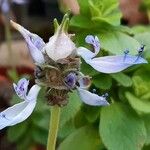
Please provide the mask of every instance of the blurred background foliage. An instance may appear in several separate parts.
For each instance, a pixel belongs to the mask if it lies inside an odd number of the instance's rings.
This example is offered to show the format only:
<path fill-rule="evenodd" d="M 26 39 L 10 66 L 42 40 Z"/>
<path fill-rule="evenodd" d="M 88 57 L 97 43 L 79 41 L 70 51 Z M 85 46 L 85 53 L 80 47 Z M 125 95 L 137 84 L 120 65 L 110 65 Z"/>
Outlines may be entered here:
<path fill-rule="evenodd" d="M 60 127 L 58 135 L 57 146 L 57 150 L 141 150 L 150 150 L 150 64 L 135 66 L 128 69 L 122 72 L 113 74 L 107 74 L 96 72 L 82 60 L 81 69 L 83 73 L 92 77 L 92 83 L 90 90 L 96 89 L 97 93 L 102 94 L 107 92 L 109 95 L 108 100 L 111 105 L 107 107 L 92 107 L 81 103 L 79 98 L 75 92 L 70 94 L 69 104 L 61 110 L 61 114 Z M 141 44 L 145 45 L 145 50 L 143 54 L 143 57 L 150 61 L 150 36 L 149 15 L 150 5 L 149 0 L 138 1 L 138 10 L 142 10 L 141 14 L 145 16 L 146 20 L 131 22 L 124 10 L 124 5 L 123 0 L 120 1 L 116 0 L 78 0 L 78 6 L 76 2 L 72 3 L 75 5 L 66 5 L 66 1 L 60 0 L 58 4 L 61 11 L 66 11 L 70 7 L 73 14 L 70 23 L 70 33 L 75 33 L 74 40 L 77 46 L 87 46 L 84 40 L 87 35 L 91 34 L 99 37 L 101 44 L 101 50 L 98 56 L 123 54 L 125 49 L 129 49 L 130 54 L 136 55 Z M 47 106 L 44 96 L 45 89 L 42 89 L 38 98 L 38 103 L 36 109 L 29 119 L 20 124 L 7 129 L 7 138 L 13 147 L 18 150 L 40 150 L 45 149 L 48 133 L 49 115 L 49 106 Z M 37 21 L 35 16 L 33 22 L 23 20 L 22 24 L 23 24 L 40 35 L 46 40 L 52 33 L 53 28 L 45 25 L 36 25 Z M 31 85 L 34 84 L 33 71 L 34 66 L 30 67 L 31 71 L 26 73 L 26 75 L 16 69 L 7 70 L 7 78 L 11 81 L 15 82 L 23 76 L 26 76 L 31 79 Z M 51 12 L 47 6 L 41 14 L 48 14 L 51 18 L 56 17 L 61 18 L 62 14 L 56 9 L 57 14 Z M 1 142 L 6 140 L 6 128 L 4 131 L 0 131 Z M 13 95 L 11 103 L 12 104 L 20 101 L 16 95 Z M 0 149 L 9 150 L 9 148 L 1 148 L 4 143 L 0 142 Z M 56 5 L 55 2 L 47 3 L 52 6 Z M 134 18 L 134 12 L 128 15 Z M 37 15 L 35 10 L 35 13 L 28 11 L 33 15 Z M 43 23 L 46 19 L 42 16 Z M 128 10 L 130 4 L 125 7 Z M 72 7 L 76 5 L 76 9 Z M 136 9 L 133 6 L 132 9 Z"/>

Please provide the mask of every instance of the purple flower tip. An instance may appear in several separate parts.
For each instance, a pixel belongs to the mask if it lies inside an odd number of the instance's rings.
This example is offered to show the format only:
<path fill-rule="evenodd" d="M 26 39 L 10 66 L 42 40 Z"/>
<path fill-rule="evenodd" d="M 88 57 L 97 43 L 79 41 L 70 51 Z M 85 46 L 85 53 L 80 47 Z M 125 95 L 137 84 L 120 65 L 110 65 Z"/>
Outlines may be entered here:
<path fill-rule="evenodd" d="M 70 88 L 74 88 L 76 84 L 77 78 L 76 74 L 74 73 L 69 73 L 65 78 L 65 82 L 68 87 Z"/>

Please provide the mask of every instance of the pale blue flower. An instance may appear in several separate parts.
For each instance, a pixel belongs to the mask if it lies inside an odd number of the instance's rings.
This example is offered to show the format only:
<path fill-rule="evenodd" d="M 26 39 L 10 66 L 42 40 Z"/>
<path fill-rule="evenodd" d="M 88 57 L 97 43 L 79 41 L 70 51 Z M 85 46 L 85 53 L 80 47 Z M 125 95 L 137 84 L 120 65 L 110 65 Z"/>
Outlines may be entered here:
<path fill-rule="evenodd" d="M 37 85 L 32 86 L 32 87 L 28 93 L 27 93 L 29 81 L 23 78 L 23 79 L 20 80 L 17 85 L 15 84 L 14 83 L 14 88 L 17 94 L 23 101 L 19 103 L 14 105 L 15 106 L 10 107 L 2 112 L 0 114 L 0 130 L 8 126 L 12 126 L 24 121 L 25 120 L 30 116 L 33 111 L 35 107 L 37 98 L 40 89 L 41 88 Z"/>
<path fill-rule="evenodd" d="M 106 99 L 106 96 L 105 95 L 101 96 L 98 95 L 94 93 L 92 93 L 88 91 L 87 92 L 87 88 L 90 86 L 91 82 L 90 84 L 90 78 L 87 76 L 85 76 L 82 74 L 84 76 L 79 79 L 77 79 L 77 76 L 74 72 L 74 74 L 72 73 L 68 75 L 66 79 L 66 84 L 74 89 L 76 85 L 76 88 L 78 92 L 80 98 L 82 102 L 84 102 L 86 104 L 93 106 L 104 106 L 109 105 L 109 104 Z M 79 84 L 76 84 L 77 83 Z"/>
<path fill-rule="evenodd" d="M 93 106 L 106 106 L 110 104 L 108 103 L 105 96 L 100 96 L 94 93 L 92 93 L 84 89 L 80 88 L 77 89 L 77 90 L 79 94 L 81 100 L 86 104 Z"/>
<path fill-rule="evenodd" d="M 143 64 L 148 62 L 143 58 L 141 56 L 141 51 L 138 52 L 140 53 L 136 56 L 129 55 L 128 53 L 123 54 L 125 55 L 109 56 L 99 57 L 95 58 L 95 57 L 98 53 L 100 51 L 100 47 L 98 46 L 97 47 L 95 45 L 100 45 L 97 36 L 95 39 L 93 36 L 89 35 L 86 38 L 86 42 L 92 44 L 95 50 L 94 52 L 93 52 L 88 49 L 83 47 L 79 47 L 77 50 L 78 55 L 82 57 L 85 61 L 85 62 L 91 66 L 96 70 L 100 72 L 107 73 L 114 73 L 119 72 L 133 65 L 139 64 Z M 93 42 L 88 42 L 91 41 Z M 98 48 L 98 47 L 99 47 L 99 51 Z"/>

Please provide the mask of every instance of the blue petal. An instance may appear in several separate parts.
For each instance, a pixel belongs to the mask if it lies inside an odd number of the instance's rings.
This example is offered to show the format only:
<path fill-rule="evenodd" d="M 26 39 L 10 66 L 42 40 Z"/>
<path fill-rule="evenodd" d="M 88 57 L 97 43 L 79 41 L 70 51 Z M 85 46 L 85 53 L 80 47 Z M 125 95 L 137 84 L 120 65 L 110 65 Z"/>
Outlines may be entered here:
<path fill-rule="evenodd" d="M 41 64 L 45 62 L 44 57 L 42 51 L 44 51 L 43 49 L 45 45 L 45 43 L 42 38 L 41 38 L 37 35 L 30 32 L 20 25 L 12 21 L 11 22 L 12 26 L 20 32 L 26 41 L 27 44 L 31 55 L 34 61 L 38 63 L 42 63 Z"/>
<path fill-rule="evenodd" d="M 99 53 L 100 49 L 100 43 L 98 38 L 96 35 L 95 37 L 91 35 L 88 35 L 85 39 L 85 41 L 89 44 L 91 44 L 94 48 L 94 52 L 93 52 L 88 49 L 83 47 L 79 47 L 77 50 L 77 54 L 83 58 L 84 59 L 90 59 L 94 57 Z"/>
<path fill-rule="evenodd" d="M 77 50 L 77 54 L 83 58 L 84 59 L 90 59 L 96 56 L 96 54 L 86 48 L 82 47 L 79 47 Z"/>
<path fill-rule="evenodd" d="M 8 126 L 11 126 L 19 123 L 23 121 L 29 117 L 33 111 L 35 107 L 36 103 L 37 102 L 28 102 L 24 101 L 22 102 L 17 104 L 11 107 L 10 107 L 2 112 L 0 114 L 0 130 Z"/>
<path fill-rule="evenodd" d="M 30 116 L 33 111 L 35 107 L 37 98 L 40 88 L 38 85 L 34 85 L 30 90 L 28 94 L 25 98 L 24 101 L 13 106 L 8 108 L 2 112 L 0 114 L 0 130 L 8 126 L 12 126 L 24 121 L 25 120 Z"/>
<path fill-rule="evenodd" d="M 17 84 L 17 86 L 14 82 L 13 85 L 14 89 L 16 93 L 21 99 L 25 99 L 26 96 L 29 83 L 29 81 L 24 78 L 23 78 L 19 80 Z"/>
<path fill-rule="evenodd" d="M 119 72 L 133 65 L 138 64 L 142 64 L 147 63 L 147 61 L 141 57 L 139 56 L 135 56 L 127 55 L 126 57 L 123 55 L 119 55 L 121 56 L 109 56 L 101 57 L 90 59 L 86 59 L 82 58 L 86 61 L 86 63 L 90 65 L 96 70 L 100 72 L 107 73 L 114 73 Z"/>
<path fill-rule="evenodd" d="M 26 40 L 28 47 L 30 51 L 30 53 L 34 61 L 34 62 L 38 63 L 43 64 L 45 61 L 44 57 L 41 51 L 31 42 L 30 38 L 26 38 Z"/>
<path fill-rule="evenodd" d="M 82 101 L 86 104 L 93 106 L 105 106 L 110 104 L 106 101 L 106 97 L 102 96 L 97 96 L 99 95 L 90 92 L 81 88 L 79 88 L 77 89 L 80 97 Z"/>
<path fill-rule="evenodd" d="M 100 42 L 97 36 L 94 37 L 93 35 L 87 35 L 85 39 L 85 42 L 89 44 L 93 45 L 94 48 L 96 52 L 98 51 L 99 53 L 100 47 Z"/>

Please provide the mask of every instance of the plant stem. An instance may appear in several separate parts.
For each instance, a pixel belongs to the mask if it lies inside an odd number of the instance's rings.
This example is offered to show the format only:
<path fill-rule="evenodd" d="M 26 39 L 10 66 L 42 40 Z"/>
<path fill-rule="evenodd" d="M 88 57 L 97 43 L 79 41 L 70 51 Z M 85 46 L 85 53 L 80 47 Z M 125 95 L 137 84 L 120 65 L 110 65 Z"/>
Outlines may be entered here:
<path fill-rule="evenodd" d="M 56 105 L 57 106 L 52 106 L 51 108 L 50 123 L 49 132 L 47 144 L 47 150 L 55 150 L 56 145 L 56 141 L 57 137 L 58 129 L 60 117 L 60 107 Z"/>
<path fill-rule="evenodd" d="M 10 26 L 8 21 L 6 21 L 5 24 L 5 36 L 7 44 L 8 52 L 8 59 L 11 63 L 12 56 L 13 57 L 12 53 L 11 44 L 11 35 Z"/>

